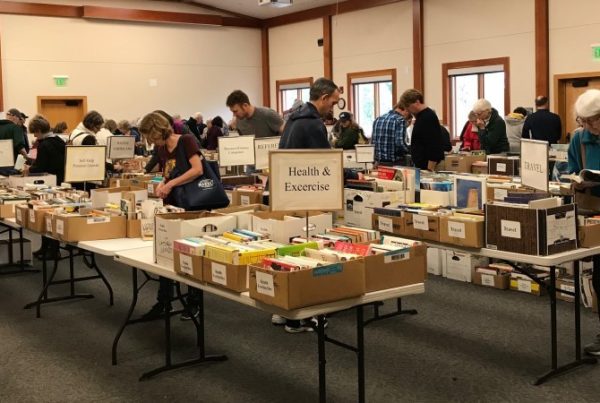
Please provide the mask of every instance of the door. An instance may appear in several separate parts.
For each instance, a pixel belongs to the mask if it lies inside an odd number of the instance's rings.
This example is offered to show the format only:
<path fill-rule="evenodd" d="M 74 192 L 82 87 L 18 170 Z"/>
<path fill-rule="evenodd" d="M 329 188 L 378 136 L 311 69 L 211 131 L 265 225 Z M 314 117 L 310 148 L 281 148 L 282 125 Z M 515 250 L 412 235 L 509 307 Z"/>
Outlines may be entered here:
<path fill-rule="evenodd" d="M 67 123 L 67 132 L 70 133 L 82 120 L 87 111 L 87 97 L 83 96 L 68 96 L 64 97 L 60 96 L 38 96 L 38 113 L 43 114 L 50 123 L 51 127 L 54 127 L 58 122 L 63 121 Z"/>
<path fill-rule="evenodd" d="M 600 72 L 596 73 L 591 73 L 573 74 L 556 76 L 557 91 L 556 92 L 556 111 L 561 117 L 563 128 L 563 134 L 562 143 L 567 143 L 566 137 L 571 135 L 578 126 L 576 122 L 577 117 L 574 106 L 577 99 L 580 95 L 589 89 L 600 89 Z"/>

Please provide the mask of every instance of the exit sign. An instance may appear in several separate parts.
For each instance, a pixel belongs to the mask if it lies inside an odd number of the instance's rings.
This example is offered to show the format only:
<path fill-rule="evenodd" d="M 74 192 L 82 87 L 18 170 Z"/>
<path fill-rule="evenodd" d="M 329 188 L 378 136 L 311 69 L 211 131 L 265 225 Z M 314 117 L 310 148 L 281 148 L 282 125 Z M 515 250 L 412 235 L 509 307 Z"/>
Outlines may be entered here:
<path fill-rule="evenodd" d="M 593 49 L 593 56 L 594 60 L 599 60 L 600 62 L 600 46 L 594 46 Z"/>
<path fill-rule="evenodd" d="M 53 76 L 53 79 L 56 87 L 65 87 L 67 86 L 68 76 L 61 76 L 55 75 L 57 76 Z"/>

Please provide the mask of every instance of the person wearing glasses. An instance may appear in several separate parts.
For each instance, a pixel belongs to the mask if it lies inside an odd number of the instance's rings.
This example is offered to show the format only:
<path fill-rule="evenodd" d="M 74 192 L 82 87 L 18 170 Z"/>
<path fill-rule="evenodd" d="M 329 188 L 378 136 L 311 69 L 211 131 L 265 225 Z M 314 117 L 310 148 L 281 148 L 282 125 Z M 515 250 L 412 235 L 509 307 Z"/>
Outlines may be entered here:
<path fill-rule="evenodd" d="M 506 130 L 506 124 L 496 109 L 492 107 L 491 103 L 485 99 L 478 99 L 475 103 L 472 109 L 477 118 L 475 125 L 477 126 L 481 149 L 485 150 L 486 154 L 495 154 L 508 152 L 510 148 Z"/>
<path fill-rule="evenodd" d="M 594 89 L 590 89 L 579 96 L 575 104 L 575 111 L 578 117 L 578 122 L 582 125 L 582 129 L 575 131 L 569 144 L 568 155 L 569 172 L 577 174 L 584 169 L 600 170 L 600 90 Z M 592 280 L 594 289 L 596 294 L 597 302 L 600 302 L 600 255 L 593 256 L 593 275 Z M 600 356 L 600 332 L 593 342 L 585 346 L 584 350 L 588 355 Z M 590 190 L 593 196 L 600 197 L 600 187 L 595 186 Z M 600 211 L 600 201 L 598 208 Z"/>

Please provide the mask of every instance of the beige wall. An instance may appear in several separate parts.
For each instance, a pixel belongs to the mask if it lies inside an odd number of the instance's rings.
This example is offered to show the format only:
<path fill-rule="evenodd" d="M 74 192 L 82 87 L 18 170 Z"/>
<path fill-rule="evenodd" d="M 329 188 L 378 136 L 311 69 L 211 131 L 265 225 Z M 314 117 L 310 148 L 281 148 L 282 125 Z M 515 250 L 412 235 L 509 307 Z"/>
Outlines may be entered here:
<path fill-rule="evenodd" d="M 158 108 L 187 116 L 196 111 L 202 111 L 207 118 L 219 114 L 228 121 L 231 115 L 225 105 L 225 98 L 232 89 L 242 88 L 254 99 L 262 99 L 260 30 L 254 29 L 182 25 L 133 23 L 61 18 L 0 15 L 0 33 L 2 40 L 2 64 L 5 108 L 16 107 L 30 114 L 37 110 L 36 96 L 41 95 L 84 95 L 88 97 L 88 108 L 100 111 L 106 118 L 131 119 Z M 69 75 L 67 88 L 55 88 L 52 75 Z M 154 78 L 158 86 L 149 85 Z"/>
<path fill-rule="evenodd" d="M 33 3 L 54 4 L 78 6 L 94 6 L 107 7 L 124 8 L 166 11 L 191 13 L 212 14 L 219 14 L 217 12 L 201 8 L 200 7 L 178 2 L 171 1 L 127 0 L 17 0 L 18 2 L 25 3 Z"/>
<path fill-rule="evenodd" d="M 412 57 L 412 9 L 411 2 L 405 1 L 399 3 L 343 14 L 333 17 L 332 22 L 333 66 L 333 79 L 339 85 L 347 86 L 347 73 L 386 69 L 396 69 L 397 79 L 397 91 L 401 94 L 404 89 L 412 87 L 413 80 Z M 350 89 L 346 88 L 345 98 Z"/>
<path fill-rule="evenodd" d="M 424 22 L 425 94 L 426 102 L 437 111 L 441 119 L 442 103 L 442 63 L 501 57 L 510 57 L 510 109 L 519 106 L 531 106 L 535 97 L 535 46 L 534 23 L 534 0 L 485 0 L 485 7 L 481 7 L 481 2 L 473 0 L 453 0 L 450 7 L 448 0 L 424 0 Z"/>
<path fill-rule="evenodd" d="M 277 109 L 276 86 L 276 81 L 309 77 L 316 79 L 324 75 L 323 48 L 318 46 L 317 41 L 323 37 L 323 25 L 322 18 L 273 28 L 269 29 L 270 82 L 271 104 L 272 109 Z"/>

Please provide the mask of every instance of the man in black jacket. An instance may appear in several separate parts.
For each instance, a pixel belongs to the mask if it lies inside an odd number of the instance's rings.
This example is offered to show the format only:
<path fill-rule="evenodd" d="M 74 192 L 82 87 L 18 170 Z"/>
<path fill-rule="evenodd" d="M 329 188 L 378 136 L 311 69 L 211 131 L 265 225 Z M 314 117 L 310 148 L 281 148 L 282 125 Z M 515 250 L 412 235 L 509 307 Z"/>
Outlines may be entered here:
<path fill-rule="evenodd" d="M 562 126 L 560 116 L 549 111 L 549 102 L 547 96 L 538 96 L 535 100 L 536 107 L 537 109 L 535 113 L 528 115 L 524 123 L 522 131 L 522 138 L 546 141 L 550 144 L 557 144 L 561 138 L 562 132 Z"/>

